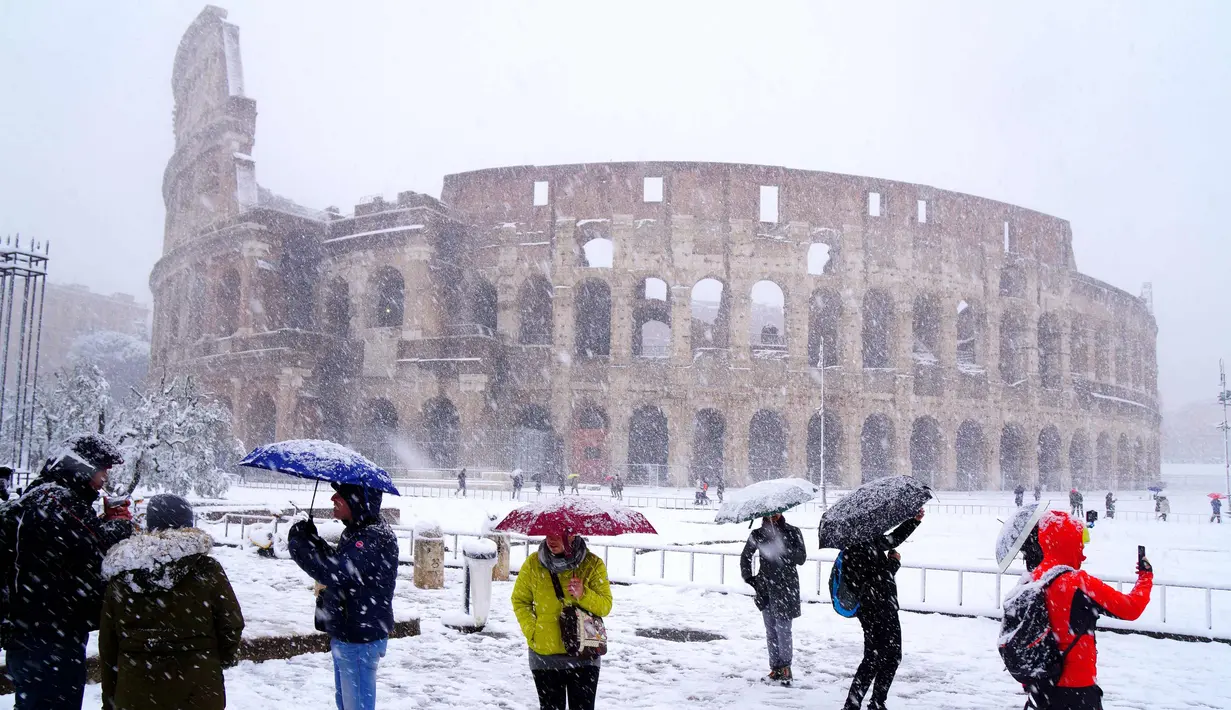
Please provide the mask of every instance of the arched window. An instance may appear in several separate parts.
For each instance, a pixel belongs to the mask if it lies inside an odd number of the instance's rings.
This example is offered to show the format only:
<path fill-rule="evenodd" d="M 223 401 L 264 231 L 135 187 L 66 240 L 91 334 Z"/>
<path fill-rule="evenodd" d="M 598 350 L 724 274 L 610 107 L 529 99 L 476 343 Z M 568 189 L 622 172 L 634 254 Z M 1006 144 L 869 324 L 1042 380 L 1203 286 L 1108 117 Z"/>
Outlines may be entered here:
<path fill-rule="evenodd" d="M 257 392 L 253 396 L 249 404 L 247 415 L 248 424 L 247 428 L 248 434 L 247 448 L 250 449 L 272 443 L 276 440 L 276 428 L 277 414 L 275 402 L 267 392 Z"/>
<path fill-rule="evenodd" d="M 1061 461 L 1063 442 L 1057 427 L 1050 425 L 1041 430 L 1038 441 L 1037 453 L 1039 473 L 1039 483 L 1045 490 L 1060 490 L 1061 482 Z"/>
<path fill-rule="evenodd" d="M 968 491 L 981 490 L 986 479 L 985 441 L 982 427 L 976 422 L 967 419 L 959 427 L 955 441 L 955 450 L 957 461 L 957 484 L 958 490 Z"/>
<path fill-rule="evenodd" d="M 1043 388 L 1050 389 L 1059 389 L 1062 383 L 1061 362 L 1061 328 L 1059 318 L 1056 314 L 1046 313 L 1041 316 L 1038 323 L 1039 373 L 1040 383 Z"/>
<path fill-rule="evenodd" d="M 1096 484 L 1102 487 L 1113 488 L 1116 482 L 1115 459 L 1115 446 L 1109 433 L 1104 432 L 1099 435 L 1096 444 Z"/>
<path fill-rule="evenodd" d="M 648 358 L 665 358 L 670 356 L 672 343 L 671 316 L 669 293 L 666 282 L 657 278 L 646 278 L 639 283 L 633 294 L 633 309 L 632 352 L 635 357 Z"/>
<path fill-rule="evenodd" d="M 749 476 L 754 482 L 784 477 L 786 473 L 787 453 L 787 427 L 784 419 L 779 412 L 764 409 L 757 411 L 750 422 L 749 433 Z"/>
<path fill-rule="evenodd" d="M 1003 428 L 1000 449 L 1001 477 L 1003 489 L 1011 489 L 1017 485 L 1024 485 L 1028 482 L 1026 474 L 1026 462 L 1027 440 L 1024 431 L 1020 425 L 1009 423 Z"/>
<path fill-rule="evenodd" d="M 215 310 L 218 335 L 227 336 L 234 334 L 238 328 L 239 321 L 241 280 L 238 272 L 234 267 L 223 271 L 216 288 Z"/>
<path fill-rule="evenodd" d="M 1011 310 L 1004 313 L 1001 320 L 1000 339 L 1000 372 L 1002 381 L 1011 388 L 1025 385 L 1027 374 L 1027 361 L 1029 345 L 1027 341 L 1025 317 L 1018 311 Z"/>
<path fill-rule="evenodd" d="M 933 486 L 942 468 L 943 441 L 938 423 L 933 417 L 920 417 L 914 421 L 910 443 L 910 454 L 912 470 L 912 476 Z"/>
<path fill-rule="evenodd" d="M 585 357 L 609 356 L 611 352 L 611 295 L 609 286 L 602 280 L 589 279 L 580 283 L 576 289 L 576 295 L 574 317 L 575 341 L 575 355 Z"/>
<path fill-rule="evenodd" d="M 449 469 L 457 467 L 459 463 L 458 459 L 460 438 L 460 420 L 456 408 L 450 400 L 444 397 L 437 397 L 425 402 L 423 409 L 424 429 L 426 437 L 426 452 L 435 467 Z"/>
<path fill-rule="evenodd" d="M 896 467 L 893 454 L 894 448 L 894 427 L 889 417 L 883 414 L 872 414 L 865 421 L 860 435 L 861 451 L 861 478 L 865 482 L 891 475 Z"/>
<path fill-rule="evenodd" d="M 335 278 L 330 283 L 326 292 L 325 307 L 325 329 L 328 334 L 343 338 L 349 337 L 350 331 L 350 300 L 349 287 L 346 281 L 340 278 Z"/>
<path fill-rule="evenodd" d="M 841 297 L 835 290 L 819 289 L 814 291 L 809 303 L 809 336 L 808 357 L 810 366 L 834 367 L 841 362 L 840 329 L 842 313 Z"/>
<path fill-rule="evenodd" d="M 480 328 L 483 335 L 493 336 L 497 333 L 498 311 L 498 295 L 495 286 L 483 279 L 477 279 L 473 286 L 470 299 L 470 312 L 472 322 Z"/>
<path fill-rule="evenodd" d="M 690 299 L 691 325 L 691 345 L 694 357 L 700 353 L 723 352 L 729 347 L 729 315 L 730 309 L 727 290 L 722 282 L 713 278 L 705 278 L 695 284 L 691 290 Z"/>
<path fill-rule="evenodd" d="M 634 410 L 629 424 L 628 449 L 629 479 L 633 482 L 652 485 L 663 485 L 667 480 L 667 466 L 669 458 L 669 437 L 668 422 L 664 413 L 657 406 L 645 405 Z"/>
<path fill-rule="evenodd" d="M 957 307 L 956 333 L 957 337 L 956 350 L 957 366 L 959 371 L 969 374 L 980 374 L 984 371 L 980 365 L 980 356 L 982 332 L 979 314 L 975 306 L 965 300 L 961 300 Z"/>
<path fill-rule="evenodd" d="M 1070 444 L 1069 453 L 1069 466 L 1072 486 L 1080 489 L 1092 484 L 1090 449 L 1089 439 L 1084 432 L 1078 431 L 1073 434 Z"/>
<path fill-rule="evenodd" d="M 943 372 L 940 368 L 939 354 L 941 329 L 941 310 L 940 299 L 934 295 L 918 295 L 914 300 L 912 316 L 912 357 L 914 365 L 914 394 L 922 396 L 939 396 L 943 394 L 944 386 Z"/>
<path fill-rule="evenodd" d="M 371 284 L 374 295 L 374 327 L 399 327 L 403 325 L 404 319 L 404 305 L 405 291 L 403 275 L 397 270 L 390 267 L 379 269 L 373 276 Z"/>
<path fill-rule="evenodd" d="M 823 469 L 823 479 L 830 486 L 840 485 L 842 478 L 841 458 L 842 434 L 840 419 L 835 411 L 827 409 L 822 413 L 814 413 L 810 419 L 808 427 L 807 454 L 808 478 L 817 485 L 821 485 Z"/>
<path fill-rule="evenodd" d="M 863 364 L 864 369 L 883 369 L 893 367 L 893 349 L 892 345 L 895 328 L 895 317 L 892 297 L 884 291 L 876 289 L 866 292 L 862 310 L 863 322 L 862 330 Z"/>
<path fill-rule="evenodd" d="M 716 482 L 724 478 L 724 454 L 725 420 L 721 413 L 713 409 L 702 409 L 697 412 L 694 418 L 693 428 L 692 477 Z"/>
<path fill-rule="evenodd" d="M 536 276 L 527 280 L 520 289 L 518 307 L 520 320 L 519 343 L 529 345 L 548 345 L 552 342 L 553 292 L 551 284 L 543 276 Z"/>
<path fill-rule="evenodd" d="M 389 465 L 396 461 L 393 447 L 399 419 L 397 411 L 393 403 L 383 397 L 368 401 L 364 408 L 362 420 L 363 430 L 359 437 L 359 444 L 362 452 L 379 465 Z"/>
<path fill-rule="evenodd" d="M 757 359 L 779 359 L 785 357 L 787 351 L 785 322 L 785 297 L 781 287 L 772 281 L 763 280 L 756 283 L 751 290 L 750 341 L 752 358 Z"/>

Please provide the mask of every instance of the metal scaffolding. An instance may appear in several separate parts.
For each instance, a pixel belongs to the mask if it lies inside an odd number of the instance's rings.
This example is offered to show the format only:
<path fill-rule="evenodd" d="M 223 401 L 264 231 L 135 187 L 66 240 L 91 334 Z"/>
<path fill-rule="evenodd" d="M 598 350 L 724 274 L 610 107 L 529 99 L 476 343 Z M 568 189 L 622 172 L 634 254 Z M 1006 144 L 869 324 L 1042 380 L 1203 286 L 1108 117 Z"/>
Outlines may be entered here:
<path fill-rule="evenodd" d="M 49 245 L 30 240 L 25 248 L 21 248 L 21 236 L 5 239 L 0 248 L 0 326 L 3 330 L 3 359 L 0 363 L 0 461 L 28 479 L 37 400 L 37 381 Z"/>

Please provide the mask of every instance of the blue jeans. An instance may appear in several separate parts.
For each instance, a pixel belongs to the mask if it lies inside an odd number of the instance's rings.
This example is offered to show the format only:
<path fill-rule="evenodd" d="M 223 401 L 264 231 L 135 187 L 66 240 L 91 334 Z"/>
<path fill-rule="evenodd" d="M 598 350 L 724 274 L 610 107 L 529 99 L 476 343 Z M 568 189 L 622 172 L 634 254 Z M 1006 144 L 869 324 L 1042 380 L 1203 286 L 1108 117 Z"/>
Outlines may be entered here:
<path fill-rule="evenodd" d="M 376 679 L 379 662 L 386 652 L 387 639 L 362 644 L 342 642 L 336 639 L 331 639 L 331 654 L 334 662 L 335 674 L 336 702 L 338 710 L 376 710 Z"/>
<path fill-rule="evenodd" d="M 7 671 L 14 684 L 16 693 L 14 710 L 80 710 L 83 703 L 83 694 L 87 679 L 85 639 L 81 639 L 10 648 L 7 652 Z"/>
<path fill-rule="evenodd" d="M 767 611 L 763 611 L 763 619 L 766 630 L 770 669 L 777 669 L 791 665 L 793 654 L 792 618 L 776 618 Z"/>

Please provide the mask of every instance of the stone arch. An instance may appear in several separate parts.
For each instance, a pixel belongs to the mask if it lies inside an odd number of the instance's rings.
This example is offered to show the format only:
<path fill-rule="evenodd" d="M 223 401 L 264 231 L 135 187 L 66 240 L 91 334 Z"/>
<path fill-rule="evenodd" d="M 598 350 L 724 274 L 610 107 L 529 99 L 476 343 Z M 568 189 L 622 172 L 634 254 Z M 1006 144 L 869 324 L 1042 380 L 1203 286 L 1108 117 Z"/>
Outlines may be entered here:
<path fill-rule="evenodd" d="M 842 356 L 840 336 L 842 313 L 842 301 L 839 293 L 832 289 L 817 289 L 812 294 L 809 304 L 809 329 L 808 362 L 809 366 L 833 367 L 839 365 Z"/>
<path fill-rule="evenodd" d="M 983 360 L 982 350 L 983 316 L 977 305 L 966 300 L 958 302 L 956 322 L 956 356 L 958 369 L 963 372 L 974 373 L 980 366 Z"/>
<path fill-rule="evenodd" d="M 513 467 L 520 468 L 527 477 L 538 475 L 546 485 L 559 473 L 560 463 L 560 447 L 557 439 L 549 410 L 540 404 L 524 404 L 519 408 L 514 425 Z"/>
<path fill-rule="evenodd" d="M 374 296 L 373 305 L 373 323 L 375 327 L 399 327 L 403 325 L 405 304 L 405 287 L 403 275 L 397 269 L 390 267 L 385 267 L 376 271 L 371 278 L 371 289 Z"/>
<path fill-rule="evenodd" d="M 1140 490 L 1147 487 L 1149 460 L 1149 456 L 1142 438 L 1137 436 L 1133 446 L 1133 456 L 1135 465 L 1133 473 L 1133 483 L 1132 487 L 1136 490 Z"/>
<path fill-rule="evenodd" d="M 786 356 L 787 348 L 785 294 L 781 286 L 770 280 L 762 280 L 755 283 L 750 291 L 749 341 L 751 349 L 751 354 L 754 359 L 778 359 Z"/>
<path fill-rule="evenodd" d="M 659 484 L 668 480 L 667 469 L 669 458 L 669 437 L 668 418 L 658 406 L 648 404 L 639 407 L 633 411 L 630 421 L 628 433 L 628 459 L 630 480 L 638 483 Z"/>
<path fill-rule="evenodd" d="M 756 412 L 750 421 L 749 430 L 749 476 L 752 481 L 760 481 L 784 477 L 786 473 L 787 449 L 788 434 L 786 421 L 778 411 L 763 409 Z"/>
<path fill-rule="evenodd" d="M 672 341 L 670 292 L 665 281 L 654 276 L 642 280 L 635 289 L 633 303 L 632 353 L 634 357 L 651 358 L 665 358 L 670 356 Z"/>
<path fill-rule="evenodd" d="M 472 285 L 469 297 L 469 303 L 470 319 L 473 324 L 477 325 L 482 335 L 493 337 L 497 334 L 499 305 L 497 288 L 485 279 L 477 278 Z"/>
<path fill-rule="evenodd" d="M 814 413 L 809 421 L 807 443 L 808 479 L 820 486 L 822 479 L 822 469 L 824 482 L 830 486 L 840 485 L 842 481 L 842 430 L 840 418 L 835 410 L 826 409 L 822 412 Z"/>
<path fill-rule="evenodd" d="M 1010 489 L 1018 485 L 1024 485 L 1029 482 L 1026 462 L 1027 456 L 1027 440 L 1024 429 L 1019 424 L 1009 423 L 1003 426 L 1000 447 L 1000 462 L 1002 489 Z"/>
<path fill-rule="evenodd" d="M 233 335 L 238 329 L 240 320 L 241 280 L 238 270 L 234 268 L 226 268 L 222 273 L 215 291 L 215 303 L 216 323 L 218 334 L 224 336 Z"/>
<path fill-rule="evenodd" d="M 1130 490 L 1133 486 L 1133 478 L 1136 466 L 1133 456 L 1133 451 L 1128 436 L 1122 433 L 1119 437 L 1117 443 L 1117 456 L 1116 479 L 1118 486 Z"/>
<path fill-rule="evenodd" d="M 350 334 L 350 294 L 348 282 L 339 277 L 332 279 L 326 288 L 324 316 L 326 333 L 341 338 L 347 338 Z"/>
<path fill-rule="evenodd" d="M 1001 379 L 1004 384 L 1011 387 L 1025 386 L 1027 375 L 1028 349 L 1026 319 L 1019 309 L 1010 309 L 1002 315 L 1000 330 L 1000 369 Z"/>
<path fill-rule="evenodd" d="M 868 416 L 864 421 L 860 435 L 861 455 L 860 464 L 862 481 L 866 482 L 890 475 L 894 472 L 895 433 L 892 420 L 885 414 L 878 413 Z"/>
<path fill-rule="evenodd" d="M 690 293 L 690 340 L 694 357 L 700 352 L 722 352 L 727 350 L 729 346 L 730 302 L 727 285 L 716 278 L 708 277 L 695 283 Z"/>
<path fill-rule="evenodd" d="M 1114 358 L 1114 375 L 1116 384 L 1122 386 L 1127 387 L 1131 381 L 1129 347 L 1122 328 L 1120 328 L 1120 333 L 1115 337 Z"/>
<path fill-rule="evenodd" d="M 1061 354 L 1062 347 L 1061 338 L 1061 326 L 1059 316 L 1054 313 L 1045 313 L 1039 317 L 1037 338 L 1038 342 L 1038 361 L 1040 386 L 1047 389 L 1060 389 L 1062 385 Z"/>
<path fill-rule="evenodd" d="M 614 241 L 609 237 L 596 231 L 582 230 L 583 235 L 580 240 L 579 265 L 584 268 L 613 268 L 614 262 Z"/>
<path fill-rule="evenodd" d="M 895 314 L 892 296 L 886 291 L 879 289 L 870 289 L 865 294 L 862 310 L 862 360 L 864 369 L 883 369 L 892 368 L 894 355 L 893 342 L 895 331 Z"/>
<path fill-rule="evenodd" d="M 1094 345 L 1093 354 L 1095 374 L 1095 380 L 1102 382 L 1108 382 L 1110 379 L 1110 361 L 1109 344 L 1107 332 L 1105 326 L 1099 326 L 1095 332 L 1094 337 Z"/>
<path fill-rule="evenodd" d="M 446 397 L 440 396 L 428 400 L 423 406 L 423 418 L 426 441 L 426 452 L 435 468 L 456 468 L 459 464 L 459 453 L 461 433 L 461 422 L 455 405 Z"/>
<path fill-rule="evenodd" d="M 277 409 L 273 397 L 265 391 L 258 391 L 253 394 L 248 406 L 247 419 L 248 440 L 246 444 L 249 449 L 272 443 L 276 440 Z"/>
<path fill-rule="evenodd" d="M 1080 490 L 1092 484 L 1093 480 L 1091 468 L 1091 456 L 1089 438 L 1085 432 L 1079 430 L 1074 433 L 1070 441 L 1069 456 L 1069 467 L 1072 486 Z"/>
<path fill-rule="evenodd" d="M 551 284 L 544 276 L 534 276 L 527 279 L 521 286 L 518 296 L 519 326 L 519 343 L 526 345 L 548 345 L 552 343 L 553 320 L 553 289 Z"/>
<path fill-rule="evenodd" d="M 1074 318 L 1070 327 L 1070 370 L 1074 376 L 1087 377 L 1089 369 L 1089 343 L 1085 327 L 1079 318 Z"/>
<path fill-rule="evenodd" d="M 944 443 L 939 424 L 936 419 L 930 416 L 921 416 L 913 422 L 910 443 L 911 475 L 916 478 L 931 485 L 935 484 L 941 471 Z"/>
<path fill-rule="evenodd" d="M 609 453 L 607 443 L 609 422 L 606 410 L 589 399 L 585 399 L 574 406 L 572 419 L 571 440 L 572 460 L 570 464 L 570 472 L 579 474 L 584 481 L 600 481 L 608 469 Z"/>
<path fill-rule="evenodd" d="M 1098 437 L 1096 443 L 1096 472 L 1092 483 L 1100 487 L 1114 488 L 1116 478 L 1114 469 L 1115 465 L 1114 459 L 1115 455 L 1114 446 L 1111 435 L 1107 432 L 1103 432 Z"/>
<path fill-rule="evenodd" d="M 955 439 L 955 450 L 957 462 L 957 490 L 970 491 L 984 489 L 986 477 L 986 445 L 982 426 L 973 420 L 966 420 L 959 426 Z"/>
<path fill-rule="evenodd" d="M 1040 431 L 1037 446 L 1037 459 L 1039 476 L 1038 482 L 1045 490 L 1061 490 L 1062 453 L 1063 441 L 1058 429 L 1053 425 L 1048 425 Z"/>
<path fill-rule="evenodd" d="M 574 323 L 575 333 L 574 354 L 581 357 L 605 357 L 611 355 L 611 332 L 612 302 L 610 288 L 606 282 L 598 279 L 587 279 L 577 285 L 574 313 Z"/>
<path fill-rule="evenodd" d="M 913 388 L 916 396 L 939 396 L 943 394 L 944 386 L 943 372 L 940 368 L 941 363 L 939 358 L 941 331 L 941 300 L 937 296 L 930 294 L 920 294 L 915 297 L 912 312 L 912 332 Z"/>
<path fill-rule="evenodd" d="M 375 462 L 382 465 L 389 463 L 394 459 L 393 443 L 399 424 L 399 416 L 394 404 L 386 398 L 374 398 L 365 403 L 361 419 L 362 429 L 357 442 L 362 453 Z M 429 461 L 425 462 L 428 466 L 432 465 L 429 457 Z"/>
<path fill-rule="evenodd" d="M 724 463 L 725 419 L 718 410 L 707 408 L 696 412 L 693 423 L 692 476 L 715 482 L 724 478 L 725 467 Z"/>

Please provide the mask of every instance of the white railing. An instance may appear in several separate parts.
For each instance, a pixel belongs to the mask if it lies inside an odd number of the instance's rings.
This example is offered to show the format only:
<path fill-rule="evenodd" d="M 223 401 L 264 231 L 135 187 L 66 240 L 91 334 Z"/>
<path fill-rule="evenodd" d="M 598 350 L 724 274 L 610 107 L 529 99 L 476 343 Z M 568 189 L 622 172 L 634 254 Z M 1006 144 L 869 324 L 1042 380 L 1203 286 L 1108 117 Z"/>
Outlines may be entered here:
<path fill-rule="evenodd" d="M 753 590 L 742 582 L 738 551 L 705 546 L 639 544 L 592 537 L 588 542 L 591 551 L 603 558 L 612 582 L 661 584 L 717 589 L 724 592 L 751 595 Z M 1000 618 L 1003 594 L 1019 579 L 1024 569 L 1011 569 L 1003 576 L 996 568 L 911 563 L 904 562 L 897 576 L 900 607 L 904 610 L 976 617 Z M 1155 578 L 1151 601 L 1142 617 L 1134 622 L 1104 618 L 1099 624 L 1106 628 L 1231 640 L 1231 586 Z M 834 553 L 811 553 L 799 572 L 805 600 L 829 603 L 828 573 L 833 563 Z M 519 569 L 522 562 L 534 553 L 541 538 L 514 535 L 510 535 L 512 569 Z M 455 565 L 460 563 L 461 539 L 481 537 L 474 531 L 444 530 L 446 548 Z M 413 561 L 415 531 L 410 525 L 391 526 L 407 545 L 401 558 Z M 1123 592 L 1135 583 L 1135 577 L 1098 575 L 1104 581 Z M 224 535 L 230 536 L 232 513 L 224 516 Z M 243 540 L 246 525 L 239 521 L 240 536 Z"/>

